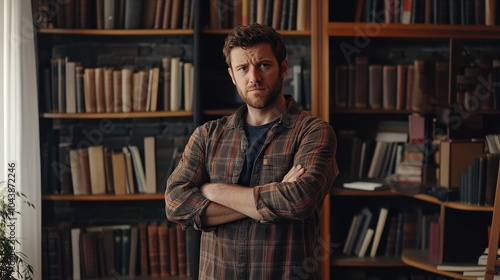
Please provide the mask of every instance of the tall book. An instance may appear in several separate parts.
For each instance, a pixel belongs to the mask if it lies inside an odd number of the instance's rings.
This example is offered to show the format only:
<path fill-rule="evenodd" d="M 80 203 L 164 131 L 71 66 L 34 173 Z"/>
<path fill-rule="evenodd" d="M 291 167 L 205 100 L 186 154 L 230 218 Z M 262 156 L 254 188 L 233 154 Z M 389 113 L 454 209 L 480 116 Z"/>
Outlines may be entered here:
<path fill-rule="evenodd" d="M 66 59 L 65 74 L 65 80 L 66 78 L 65 85 L 66 102 L 65 107 L 66 113 L 75 113 L 77 112 L 76 101 L 76 62 L 69 61 L 67 57 Z"/>
<path fill-rule="evenodd" d="M 127 178 L 126 161 L 125 156 L 123 152 L 119 152 L 113 151 L 111 155 L 112 165 L 113 178 L 114 188 L 114 193 L 117 195 L 123 195 L 127 194 L 126 188 Z"/>
<path fill-rule="evenodd" d="M 439 185 L 446 188 L 458 188 L 461 173 L 465 172 L 466 168 L 473 163 L 474 158 L 484 154 L 484 142 L 476 141 L 478 142 L 462 140 L 448 140 L 444 141 L 441 141 L 439 151 L 440 149 L 439 170 Z"/>
<path fill-rule="evenodd" d="M 368 104 L 368 78 L 369 74 L 368 69 L 368 57 L 364 56 L 359 56 L 355 58 L 355 83 L 354 87 L 355 101 L 355 108 L 366 108 Z"/>
<path fill-rule="evenodd" d="M 170 110 L 172 111 L 176 111 L 180 110 L 181 101 L 180 90 L 180 84 L 179 80 L 180 72 L 179 74 L 180 57 L 171 57 L 170 80 Z"/>
<path fill-rule="evenodd" d="M 90 146 L 88 149 L 89 160 L 90 172 L 90 177 L 92 194 L 96 195 L 97 194 L 105 194 L 106 192 L 105 170 L 104 163 L 104 149 L 102 145 L 97 146 Z"/>
<path fill-rule="evenodd" d="M 102 113 L 106 112 L 106 104 L 104 78 L 104 68 L 102 67 L 99 67 L 95 68 L 95 84 L 96 106 L 96 112 L 98 113 Z"/>
<path fill-rule="evenodd" d="M 92 113 L 97 112 L 96 97 L 96 87 L 95 80 L 96 82 L 95 73 L 95 69 L 93 68 L 85 68 L 84 73 L 84 91 L 85 107 L 85 111 L 88 113 Z"/>
<path fill-rule="evenodd" d="M 397 73 L 396 66 L 392 65 L 384 65 L 382 74 L 383 78 L 382 103 L 382 109 L 396 109 L 397 91 Z"/>
<path fill-rule="evenodd" d="M 348 67 L 345 65 L 338 65 L 336 66 L 335 67 L 335 107 L 338 108 L 346 108 L 347 106 L 349 79 L 348 74 L 349 76 Z"/>
<path fill-rule="evenodd" d="M 369 107 L 373 109 L 380 109 L 382 106 L 382 101 L 383 79 L 383 65 L 374 64 L 369 66 L 369 94 L 368 92 L 369 98 Z"/>
<path fill-rule="evenodd" d="M 161 269 L 160 269 L 159 246 L 159 242 L 158 227 L 157 223 L 153 222 L 147 226 L 148 246 L 148 255 L 150 274 L 153 277 L 160 277 L 160 273 Z"/>
<path fill-rule="evenodd" d="M 157 193 L 156 186 L 156 164 L 155 141 L 155 136 L 149 136 L 144 138 L 144 151 L 145 171 L 145 175 L 146 183 L 144 191 L 146 193 Z"/>
<path fill-rule="evenodd" d="M 133 83 L 133 70 L 129 68 L 123 68 L 122 71 L 122 103 L 121 101 L 122 107 L 122 112 L 128 113 L 127 112 L 132 112 L 132 105 Z"/>
<path fill-rule="evenodd" d="M 145 193 L 146 185 L 146 181 L 142 159 L 139 150 L 137 146 L 135 146 L 129 145 L 128 148 L 130 152 L 132 159 L 135 178 L 137 179 L 137 189 L 139 193 Z"/>
<path fill-rule="evenodd" d="M 170 274 L 170 270 L 169 259 L 170 261 L 169 252 L 169 239 L 168 234 L 169 234 L 167 222 L 165 221 L 159 223 L 157 233 L 158 231 L 158 239 L 159 255 L 160 273 L 160 277 L 168 277 Z"/>
<path fill-rule="evenodd" d="M 91 195 L 92 193 L 92 187 L 90 171 L 89 159 L 89 155 L 88 148 L 81 148 L 77 150 L 78 152 L 79 165 L 81 177 L 82 193 L 80 194 L 87 195 Z"/>
<path fill-rule="evenodd" d="M 104 90 L 105 108 L 105 112 L 109 113 L 114 112 L 114 81 L 113 82 L 114 75 L 113 77 L 114 70 L 111 68 L 105 68 L 104 71 Z"/>
<path fill-rule="evenodd" d="M 170 109 L 170 105 L 171 77 L 171 57 L 163 57 L 162 60 L 162 68 L 163 77 L 162 75 L 163 89 L 163 110 L 165 111 L 169 111 Z"/>
<path fill-rule="evenodd" d="M 408 66 L 404 64 L 398 64 L 396 67 L 396 109 L 398 110 L 402 110 L 406 108 L 406 96 L 407 96 L 406 92 L 407 86 L 406 87 L 407 76 Z"/>
<path fill-rule="evenodd" d="M 388 208 L 382 207 L 380 209 L 374 234 L 372 246 L 370 252 L 370 257 L 374 257 L 378 254 L 377 253 L 381 239 L 386 223 L 388 212 Z"/>
<path fill-rule="evenodd" d="M 113 108 L 113 112 L 122 112 L 122 83 L 122 71 L 123 70 L 119 69 L 117 70 L 113 70 L 113 100 L 112 104 Z"/>

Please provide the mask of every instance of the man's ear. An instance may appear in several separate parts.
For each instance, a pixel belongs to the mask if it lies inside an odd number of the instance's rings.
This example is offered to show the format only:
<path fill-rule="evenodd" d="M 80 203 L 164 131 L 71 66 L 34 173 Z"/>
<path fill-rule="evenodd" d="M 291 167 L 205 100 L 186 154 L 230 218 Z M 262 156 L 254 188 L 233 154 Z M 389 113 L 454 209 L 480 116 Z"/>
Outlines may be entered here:
<path fill-rule="evenodd" d="M 288 60 L 286 59 L 284 59 L 281 64 L 281 77 L 282 81 L 286 76 L 288 71 Z"/>
<path fill-rule="evenodd" d="M 233 72 L 230 66 L 228 69 L 228 72 L 231 78 L 234 85 L 236 85 L 236 83 L 234 77 Z"/>

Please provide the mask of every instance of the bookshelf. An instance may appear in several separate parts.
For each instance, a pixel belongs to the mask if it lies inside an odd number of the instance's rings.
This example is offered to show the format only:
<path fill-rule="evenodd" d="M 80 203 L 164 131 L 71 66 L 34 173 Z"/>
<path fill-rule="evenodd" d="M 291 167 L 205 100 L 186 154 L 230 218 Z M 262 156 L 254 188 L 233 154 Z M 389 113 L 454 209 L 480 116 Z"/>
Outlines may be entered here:
<path fill-rule="evenodd" d="M 198 46 L 199 14 L 198 1 L 183 1 L 178 10 L 172 9 L 171 17 L 178 16 L 177 23 L 173 20 L 163 27 L 152 26 L 151 18 L 158 22 L 167 12 L 162 7 L 152 5 L 163 1 L 120 1 L 125 6 L 118 6 L 119 1 L 91 1 L 84 7 L 76 6 L 81 1 L 68 1 L 47 7 L 40 1 L 33 1 L 34 12 L 40 9 L 36 32 L 39 81 L 40 125 L 40 139 L 42 151 L 42 249 L 43 259 L 41 277 L 55 279 L 88 277 L 102 279 L 130 276 L 139 279 L 152 279 L 160 277 L 171 279 L 197 279 L 196 257 L 196 232 L 192 231 L 171 235 L 177 238 L 168 241 L 174 245 L 146 247 L 153 240 L 158 240 L 161 226 L 167 225 L 164 212 L 164 183 L 176 160 L 174 146 L 178 146 L 179 151 L 199 120 L 198 99 L 199 72 L 197 67 L 191 70 L 192 101 L 187 100 L 176 109 L 172 109 L 167 101 L 167 93 L 165 70 L 163 63 L 164 57 L 178 57 L 185 63 L 189 62 L 197 66 L 199 60 Z M 66 93 L 66 71 L 53 72 L 52 58 L 62 58 L 82 66 L 84 70 L 97 68 L 118 70 L 131 69 L 131 73 L 148 70 L 147 83 L 141 88 L 137 82 L 132 82 L 132 87 L 147 90 L 147 107 L 134 106 L 129 111 L 119 105 L 103 110 L 90 110 L 86 103 L 80 108 L 68 107 L 66 100 L 58 98 L 74 94 L 72 90 Z M 139 176 L 133 168 L 139 164 L 132 160 L 129 171 L 116 172 L 105 165 L 103 170 L 94 170 L 93 177 L 106 177 L 104 192 L 77 194 L 72 176 L 76 173 L 69 158 L 72 150 L 85 150 L 89 147 L 104 146 L 112 155 L 121 154 L 122 148 L 137 145 L 147 181 L 155 182 L 149 191 L 141 190 Z M 114 243 L 114 248 L 124 250 L 109 257 L 109 251 L 82 254 L 82 263 L 75 262 L 73 242 L 83 241 L 84 233 L 94 228 L 113 226 L 116 240 L 123 238 L 121 243 Z M 116 194 L 116 180 L 108 181 L 118 174 L 133 176 L 124 180 L 127 194 Z M 148 166 L 146 150 L 153 151 L 155 166 Z M 136 15 L 127 15 L 119 21 L 120 9 L 134 11 Z M 112 17 L 99 17 L 104 7 L 113 13 Z M 148 149 L 145 145 L 145 137 L 157 140 Z M 116 19 L 114 27 L 103 25 L 103 20 Z M 72 229 L 80 229 L 77 239 L 68 236 Z M 86 242 L 99 242 L 100 234 L 89 238 Z M 113 75 L 111 82 L 115 89 L 120 83 Z M 80 93 L 87 93 L 88 85 L 84 83 Z M 145 98 L 130 97 L 139 104 Z M 155 80 L 151 74 L 155 69 L 159 70 Z M 157 96 L 155 107 L 153 103 L 155 86 Z M 184 99 L 184 91 L 175 93 Z M 122 102 L 112 99 L 113 106 Z M 168 229 L 175 229 L 174 224 L 168 224 Z M 79 101 L 72 98 L 70 103 Z M 123 92 L 118 91 L 118 99 Z M 187 87 L 183 80 L 180 84 Z M 132 24 L 128 28 L 122 25 Z M 107 6 L 114 3 L 115 7 Z M 188 268 L 188 253 L 190 264 Z"/>
<path fill-rule="evenodd" d="M 335 67 L 355 58 L 360 53 L 368 55 L 369 63 L 408 62 L 421 58 L 448 62 L 454 78 L 467 59 L 459 56 L 461 45 L 470 50 L 473 56 L 483 52 L 491 54 L 500 47 L 500 25 L 460 25 L 425 23 L 421 22 L 411 24 L 356 21 L 355 14 L 361 12 L 356 4 L 362 1 L 319 0 L 306 2 L 305 25 L 301 27 L 276 28 L 284 37 L 288 47 L 291 64 L 302 66 L 302 72 L 309 70 L 308 76 L 303 75 L 303 107 L 331 123 L 336 132 L 358 128 L 362 137 L 371 138 L 377 134 L 377 124 L 382 122 L 405 121 L 414 113 L 437 118 L 444 111 L 436 106 L 419 110 L 408 108 L 357 108 L 336 106 L 336 88 L 338 80 L 335 75 Z M 435 268 L 460 240 L 448 237 L 450 229 L 457 227 L 456 222 L 466 216 L 471 223 L 477 219 L 485 226 L 491 218 L 492 206 L 475 206 L 457 202 L 442 202 L 431 196 L 419 193 L 405 194 L 396 191 L 364 192 L 336 188 L 326 199 L 322 210 L 320 238 L 334 247 L 321 249 L 321 272 L 324 279 L 348 277 L 347 270 L 372 273 L 379 276 L 390 269 L 395 275 L 420 275 L 421 271 L 461 279 L 467 279 L 455 273 L 439 271 Z M 83 44 L 93 51 L 78 48 L 77 57 L 89 61 L 91 67 L 99 64 L 92 56 L 107 54 L 99 52 L 111 45 L 143 46 L 168 45 L 184 51 L 174 53 L 185 56 L 197 66 L 194 70 L 193 110 L 166 111 L 161 109 L 155 112 L 60 113 L 46 110 L 45 100 L 40 98 L 40 119 L 41 143 L 50 143 L 68 135 L 51 135 L 55 131 L 67 130 L 73 127 L 80 129 L 95 129 L 102 120 L 109 120 L 121 130 L 130 128 L 130 126 L 158 133 L 159 127 L 174 126 L 175 133 L 186 134 L 195 126 L 211 119 L 233 113 L 240 104 L 221 54 L 224 38 L 235 22 L 232 14 L 216 15 L 224 25 L 212 22 L 214 7 L 223 8 L 225 3 L 227 7 L 226 12 L 234 11 L 235 5 L 221 0 L 193 1 L 193 25 L 189 28 L 169 28 L 99 29 L 91 24 L 85 28 L 57 27 L 57 15 L 53 15 L 36 32 L 41 98 L 47 87 L 45 72 L 49 68 L 51 56 L 69 51 L 58 46 L 66 44 Z M 400 256 L 355 257 L 338 255 L 339 247 L 344 242 L 352 215 L 358 211 L 363 203 L 376 210 L 382 207 L 402 207 L 410 205 L 425 212 L 438 214 L 444 223 L 440 227 L 445 231 L 439 238 L 443 244 L 437 256 L 430 256 L 427 251 L 410 249 L 403 250 Z M 162 194 L 94 195 L 66 195 L 45 193 L 43 197 L 43 224 L 49 224 L 54 218 L 55 208 L 70 212 L 76 209 L 85 209 L 110 203 L 118 209 L 132 203 L 141 208 L 151 203 L 159 206 L 164 199 Z M 499 132 L 494 124 L 500 112 L 498 108 L 474 111 L 472 119 L 482 119 L 481 133 L 474 132 L 473 137 Z M 449 129 L 450 124 L 438 122 L 438 126 L 454 137 L 464 137 L 468 135 Z M 455 97 L 455 83 L 448 78 L 449 87 L 445 97 L 447 101 Z M 477 237 L 482 247 L 487 237 Z M 159 53 L 167 53 L 172 50 L 164 47 Z M 347 178 L 341 178 L 336 182 L 339 186 Z M 76 141 L 85 140 L 80 133 Z M 293 94 L 293 85 L 286 89 Z M 161 214 L 155 213 L 156 217 L 165 218 Z M 474 231 L 473 236 L 482 234 Z"/>
<path fill-rule="evenodd" d="M 432 14 L 434 7 L 428 9 L 431 13 L 426 15 L 422 7 L 432 1 L 348 1 L 328 0 L 320 2 L 320 23 L 322 36 L 320 40 L 321 66 L 320 89 L 317 98 L 322 101 L 315 112 L 330 122 L 337 133 L 339 145 L 347 138 L 373 139 L 378 133 L 377 125 L 383 122 L 392 121 L 407 122 L 409 114 L 423 116 L 426 120 L 424 135 L 428 140 L 431 133 L 434 138 L 436 131 L 441 131 L 445 138 L 459 140 L 475 138 L 484 139 L 485 134 L 499 133 L 492 125 L 493 119 L 498 118 L 500 108 L 491 94 L 483 97 L 490 106 L 484 104 L 469 108 L 467 116 L 459 116 L 462 122 L 458 125 L 442 116 L 454 116 L 449 112 L 461 107 L 456 105 L 459 99 L 457 77 L 464 74 L 465 68 L 482 64 L 493 65 L 500 45 L 498 3 L 495 11 L 490 5 L 494 1 L 483 1 L 485 14 L 497 16 L 486 20 L 479 12 L 479 19 L 473 24 L 468 17 L 467 22 L 451 9 L 446 10 L 454 17 L 444 20 L 442 13 Z M 457 201 L 443 202 L 431 195 L 425 193 L 426 187 L 439 185 L 439 179 L 410 187 L 408 183 L 391 183 L 392 191 L 366 192 L 342 189 L 342 182 L 363 179 L 346 175 L 351 169 L 344 166 L 335 189 L 330 195 L 328 218 L 325 223 L 331 231 L 325 232 L 338 247 L 330 253 L 330 269 L 326 269 L 323 274 L 326 279 L 349 279 L 356 276 L 345 271 L 357 271 L 366 277 L 384 275 L 383 269 L 398 270 L 405 276 L 428 275 L 435 277 L 443 276 L 455 279 L 471 279 L 459 273 L 437 270 L 437 264 L 444 262 L 474 262 L 487 245 L 487 228 L 491 223 L 492 205 L 479 205 Z M 439 217 L 439 246 L 434 254 L 428 249 L 403 249 L 399 257 L 390 259 L 380 255 L 375 258 L 357 257 L 340 253 L 347 236 L 352 216 L 366 205 L 376 210 L 381 205 L 394 208 L 409 205 L 425 213 L 432 213 Z M 369 77 L 372 65 L 393 66 L 404 64 L 414 66 L 416 60 L 423 60 L 431 69 L 436 62 L 446 65 L 445 78 L 428 77 L 431 82 L 431 97 L 419 106 L 386 107 L 370 103 L 371 90 Z M 350 72 L 339 76 L 339 71 L 357 70 L 360 66 L 356 64 L 358 56 L 368 57 L 368 67 L 364 64 L 367 73 L 365 90 L 344 92 L 349 83 Z M 345 146 L 347 150 L 338 149 L 338 158 L 341 163 L 350 163 L 350 159 L 342 158 L 351 153 L 351 146 Z M 442 81 L 445 86 L 438 90 L 434 88 L 436 81 Z M 413 3 L 421 8 L 411 7 L 403 10 L 405 3 Z M 463 245 L 464 240 L 475 240 L 474 244 Z M 371 10 L 364 5 L 380 5 Z M 457 233 L 462 231 L 469 237 L 464 238 Z M 459 1 L 441 1 L 447 5 Z M 439 140 L 430 146 L 439 148 Z M 387 77 L 391 77 L 390 67 L 387 67 Z M 393 3 L 392 10 L 387 8 L 387 3 Z M 403 11 L 409 12 L 404 20 L 402 15 Z M 356 99 L 360 92 L 367 95 Z M 476 95 L 477 104 L 481 104 Z M 386 15 L 393 19 L 388 21 Z"/>

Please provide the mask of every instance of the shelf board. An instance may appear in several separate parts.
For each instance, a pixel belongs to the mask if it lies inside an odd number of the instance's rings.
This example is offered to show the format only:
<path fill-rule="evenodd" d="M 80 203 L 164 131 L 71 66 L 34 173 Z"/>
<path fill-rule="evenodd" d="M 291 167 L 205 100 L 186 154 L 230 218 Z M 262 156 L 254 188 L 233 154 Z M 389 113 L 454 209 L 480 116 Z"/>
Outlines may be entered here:
<path fill-rule="evenodd" d="M 493 210 L 493 206 L 486 206 L 474 205 L 466 204 L 458 202 L 445 202 L 444 205 L 449 208 L 458 209 L 456 210 L 473 211 L 488 212 L 492 212 Z"/>
<path fill-rule="evenodd" d="M 311 36 L 311 31 L 309 30 L 300 31 L 296 30 L 275 30 L 278 32 L 282 35 L 285 36 Z M 227 35 L 230 31 L 231 33 L 231 29 L 208 29 L 208 28 L 203 30 L 203 33 L 206 34 Z"/>
<path fill-rule="evenodd" d="M 146 118 L 169 117 L 186 117 L 193 116 L 193 111 L 158 111 L 156 112 L 130 112 L 126 113 L 122 112 L 118 113 L 42 113 L 39 115 L 43 118 L 51 119 L 49 118 L 58 119 L 94 119 L 111 118 L 115 119 L 118 118 L 122 119 L 137 118 Z"/>
<path fill-rule="evenodd" d="M 369 191 L 368 191 L 349 189 L 338 187 L 340 188 L 335 188 L 333 189 L 331 194 L 335 196 L 400 196 L 402 195 L 390 189 L 381 190 Z"/>
<path fill-rule="evenodd" d="M 113 35 L 119 36 L 128 35 L 146 36 L 155 35 L 190 35 L 194 34 L 194 29 L 72 29 L 50 28 L 42 28 L 38 30 L 38 33 L 43 34 L 54 34 L 77 35 L 104 35 L 108 36 Z"/>
<path fill-rule="evenodd" d="M 139 194 L 117 195 L 43 195 L 41 200 L 48 201 L 130 201 L 153 200 L 164 200 L 164 193 L 156 193 L 154 194 Z"/>
<path fill-rule="evenodd" d="M 337 256 L 332 258 L 331 263 L 332 266 L 347 267 L 351 266 L 354 267 L 364 266 L 365 267 L 401 267 L 406 266 L 399 257 L 388 257 L 384 256 L 374 257 L 366 257 L 344 256 Z"/>
<path fill-rule="evenodd" d="M 352 37 L 361 36 L 376 37 L 399 38 L 426 38 L 443 39 L 447 38 L 478 39 L 500 39 L 500 26 L 459 25 L 446 25 L 424 24 L 397 24 L 375 23 L 332 22 L 330 22 L 327 27 L 328 36 L 341 36 Z"/>
<path fill-rule="evenodd" d="M 411 110 L 407 110 L 385 109 L 371 109 L 367 108 L 365 109 L 341 108 L 336 108 L 332 109 L 331 114 L 396 114 L 405 115 L 413 113 L 418 113 L 416 112 Z"/>
<path fill-rule="evenodd" d="M 442 271 L 437 269 L 437 266 L 439 263 L 438 257 L 430 255 L 429 250 L 407 249 L 403 251 L 401 259 L 405 264 L 416 268 L 437 274 L 450 277 L 454 279 L 477 279 L 474 277 L 466 277 L 459 273 L 447 271 Z"/>

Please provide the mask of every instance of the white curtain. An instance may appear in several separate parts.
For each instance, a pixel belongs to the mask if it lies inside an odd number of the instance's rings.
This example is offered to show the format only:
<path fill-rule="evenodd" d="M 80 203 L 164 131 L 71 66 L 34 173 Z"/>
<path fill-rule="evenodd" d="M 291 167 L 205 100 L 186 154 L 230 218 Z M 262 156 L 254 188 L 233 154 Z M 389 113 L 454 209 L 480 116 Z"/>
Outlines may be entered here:
<path fill-rule="evenodd" d="M 35 47 L 32 17 L 31 0 L 0 0 L 0 7 L 0 163 L 0 181 L 6 181 L 10 173 L 15 175 L 15 185 L 16 190 L 25 194 L 28 200 L 34 204 L 35 209 L 18 200 L 15 209 L 21 213 L 14 222 L 16 236 L 21 244 L 17 249 L 27 255 L 28 261 L 35 269 L 35 279 L 41 279 L 41 192 L 39 139 L 36 66 Z M 9 163 L 15 163 L 15 169 L 9 169 Z"/>

